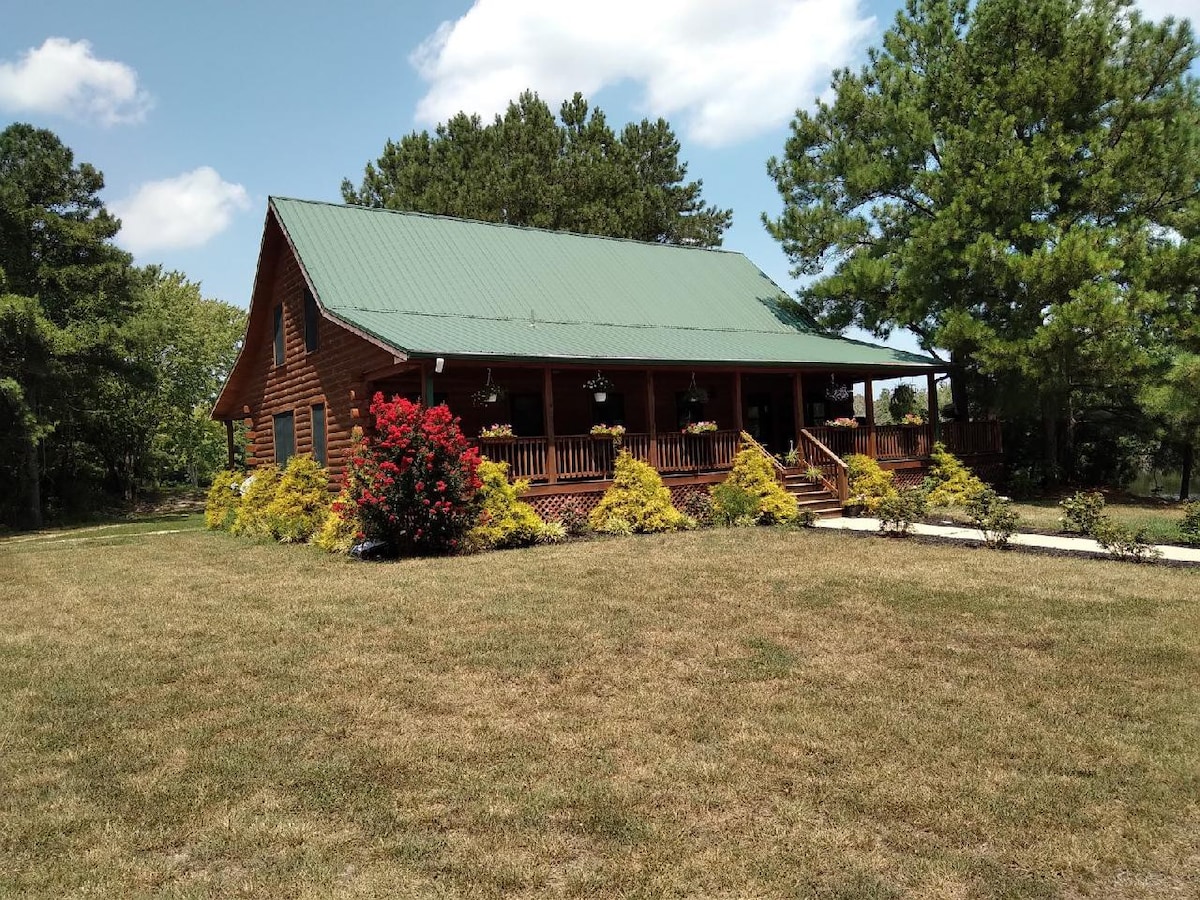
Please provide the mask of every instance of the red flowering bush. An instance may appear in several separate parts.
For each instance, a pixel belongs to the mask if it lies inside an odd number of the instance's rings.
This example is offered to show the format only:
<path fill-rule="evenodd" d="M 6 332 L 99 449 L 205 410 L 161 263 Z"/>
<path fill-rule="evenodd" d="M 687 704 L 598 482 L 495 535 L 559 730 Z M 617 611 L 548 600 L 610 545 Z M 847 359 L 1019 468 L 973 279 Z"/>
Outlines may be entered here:
<path fill-rule="evenodd" d="M 347 483 L 355 486 L 354 497 L 365 538 L 386 540 L 404 554 L 439 554 L 458 549 L 467 530 L 475 523 L 474 497 L 481 483 L 477 474 L 480 458 L 477 450 L 469 445 L 453 415 L 445 405 L 428 408 L 399 397 L 388 400 L 376 392 L 370 409 L 376 426 L 353 457 Z"/>

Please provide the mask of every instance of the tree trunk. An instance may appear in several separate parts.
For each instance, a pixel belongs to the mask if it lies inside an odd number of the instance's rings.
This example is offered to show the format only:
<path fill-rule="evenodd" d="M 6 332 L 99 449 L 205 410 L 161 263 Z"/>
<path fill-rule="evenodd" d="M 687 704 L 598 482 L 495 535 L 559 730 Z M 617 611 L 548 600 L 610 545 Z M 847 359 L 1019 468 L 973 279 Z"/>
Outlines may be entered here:
<path fill-rule="evenodd" d="M 1046 468 L 1046 480 L 1048 484 L 1057 484 L 1061 481 L 1062 471 L 1060 464 L 1059 419 L 1058 421 L 1059 406 L 1050 395 L 1043 395 L 1041 404 L 1044 435 L 1043 457 Z"/>
<path fill-rule="evenodd" d="M 965 372 L 960 362 L 961 356 L 957 353 L 951 352 L 951 363 L 953 367 L 950 373 L 952 403 L 954 407 L 954 421 L 966 422 L 969 418 L 969 398 Z"/>
<path fill-rule="evenodd" d="M 1194 446 L 1190 441 L 1183 446 L 1181 470 L 1181 483 L 1179 495 L 1181 500 L 1188 500 L 1190 497 L 1190 484 L 1192 476 L 1194 460 Z"/>
<path fill-rule="evenodd" d="M 40 487 L 40 468 L 38 460 L 38 441 L 29 441 L 26 446 L 25 457 L 25 488 L 26 506 L 25 517 L 27 526 L 34 529 L 41 528 L 43 523 L 41 506 Z"/>

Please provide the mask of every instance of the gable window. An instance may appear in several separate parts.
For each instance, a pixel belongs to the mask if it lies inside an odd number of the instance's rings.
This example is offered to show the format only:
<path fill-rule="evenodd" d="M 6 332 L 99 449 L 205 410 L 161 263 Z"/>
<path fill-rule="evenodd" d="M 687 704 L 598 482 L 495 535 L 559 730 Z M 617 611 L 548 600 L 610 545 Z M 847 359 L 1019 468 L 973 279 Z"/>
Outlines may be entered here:
<path fill-rule="evenodd" d="M 285 337 L 284 332 L 283 309 L 282 304 L 277 304 L 274 309 L 273 339 L 274 343 L 274 362 L 276 366 L 284 364 L 285 352 Z"/>
<path fill-rule="evenodd" d="M 319 350 L 319 329 L 320 313 L 314 296 L 309 289 L 305 287 L 304 294 L 304 323 L 306 352 L 313 352 Z"/>
<path fill-rule="evenodd" d="M 281 414 L 274 415 L 273 420 L 274 459 L 277 466 L 284 467 L 295 451 L 294 413 L 289 412 Z"/>
<path fill-rule="evenodd" d="M 324 468 L 327 464 L 327 442 L 326 419 L 326 409 L 324 404 L 314 404 L 311 408 L 312 451 L 314 460 Z"/>

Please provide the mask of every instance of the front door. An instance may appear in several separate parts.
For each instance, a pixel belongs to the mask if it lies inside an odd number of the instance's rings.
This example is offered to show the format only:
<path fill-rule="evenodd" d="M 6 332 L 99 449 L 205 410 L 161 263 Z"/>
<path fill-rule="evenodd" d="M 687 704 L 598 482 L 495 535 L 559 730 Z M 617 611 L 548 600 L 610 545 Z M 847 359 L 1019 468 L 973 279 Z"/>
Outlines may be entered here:
<path fill-rule="evenodd" d="M 744 422 L 748 433 L 761 444 L 770 449 L 776 438 L 775 430 L 775 417 L 771 392 L 755 392 L 746 394 Z"/>

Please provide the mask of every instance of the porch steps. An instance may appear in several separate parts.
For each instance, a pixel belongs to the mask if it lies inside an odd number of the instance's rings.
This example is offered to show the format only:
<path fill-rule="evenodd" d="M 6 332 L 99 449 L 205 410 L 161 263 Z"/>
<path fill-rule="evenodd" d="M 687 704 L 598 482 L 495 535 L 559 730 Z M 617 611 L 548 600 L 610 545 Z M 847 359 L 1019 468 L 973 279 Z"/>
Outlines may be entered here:
<path fill-rule="evenodd" d="M 821 483 L 813 484 L 802 474 L 789 472 L 784 474 L 784 488 L 796 498 L 800 510 L 811 510 L 820 518 L 839 518 L 843 514 L 839 499 Z"/>

